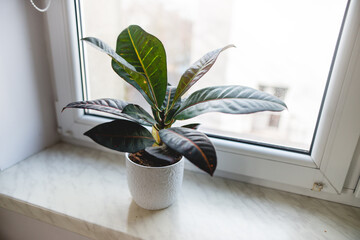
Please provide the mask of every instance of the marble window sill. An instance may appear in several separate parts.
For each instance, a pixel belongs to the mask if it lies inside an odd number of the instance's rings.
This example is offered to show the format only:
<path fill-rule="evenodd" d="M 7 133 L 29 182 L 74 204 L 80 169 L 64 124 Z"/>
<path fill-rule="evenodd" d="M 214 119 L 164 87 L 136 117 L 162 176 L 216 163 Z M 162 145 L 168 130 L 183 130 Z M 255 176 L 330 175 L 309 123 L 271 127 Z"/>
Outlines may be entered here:
<path fill-rule="evenodd" d="M 123 157 L 116 154 L 60 143 L 39 153 L 0 173 L 0 207 L 14 211 L 88 237 L 92 239 L 254 239 L 343 239 L 360 239 L 360 209 L 353 207 L 265 188 L 249 184 L 208 176 L 203 174 L 185 171 L 182 193 L 177 202 L 169 208 L 158 211 L 149 211 L 141 209 L 133 202 L 127 187 L 124 162 Z"/>

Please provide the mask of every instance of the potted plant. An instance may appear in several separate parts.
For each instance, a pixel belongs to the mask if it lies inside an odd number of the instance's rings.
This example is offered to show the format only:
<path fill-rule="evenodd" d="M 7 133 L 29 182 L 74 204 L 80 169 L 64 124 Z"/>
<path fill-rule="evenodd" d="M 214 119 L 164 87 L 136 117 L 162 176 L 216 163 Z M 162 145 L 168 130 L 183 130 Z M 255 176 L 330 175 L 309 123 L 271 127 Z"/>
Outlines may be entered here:
<path fill-rule="evenodd" d="M 109 55 L 112 59 L 112 68 L 119 76 L 139 91 L 151 107 L 152 115 L 144 110 L 141 106 L 116 99 L 101 99 L 89 101 L 79 101 L 68 104 L 63 110 L 67 108 L 76 108 L 96 110 L 115 115 L 120 118 L 110 122 L 98 125 L 84 134 L 99 144 L 111 149 L 127 153 L 128 184 L 132 195 L 136 203 L 142 207 L 149 209 L 160 209 L 169 206 L 175 199 L 182 180 L 184 156 L 195 165 L 212 176 L 217 166 L 217 160 L 215 148 L 209 139 L 204 133 L 197 131 L 198 124 L 192 124 L 179 127 L 171 126 L 178 120 L 185 120 L 209 112 L 219 112 L 233 114 L 247 114 L 262 111 L 283 111 L 286 107 L 285 103 L 272 95 L 247 87 L 234 85 L 230 86 L 217 86 L 204 88 L 196 91 L 186 98 L 183 98 L 184 94 L 205 74 L 210 70 L 221 52 L 233 46 L 229 45 L 207 53 L 183 73 L 177 86 L 171 86 L 167 80 L 166 52 L 161 41 L 138 26 L 132 25 L 121 32 L 117 39 L 116 52 L 98 38 L 89 37 L 81 39 Z"/>

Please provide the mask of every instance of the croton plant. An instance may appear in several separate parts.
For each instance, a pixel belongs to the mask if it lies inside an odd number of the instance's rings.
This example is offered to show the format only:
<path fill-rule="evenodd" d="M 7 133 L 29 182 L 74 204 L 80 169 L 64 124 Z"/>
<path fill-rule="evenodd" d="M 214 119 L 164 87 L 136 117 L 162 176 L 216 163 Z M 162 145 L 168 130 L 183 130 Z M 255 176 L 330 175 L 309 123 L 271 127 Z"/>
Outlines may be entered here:
<path fill-rule="evenodd" d="M 73 102 L 63 108 L 78 108 L 95 110 L 116 115 L 118 119 L 96 126 L 84 134 L 100 145 L 122 152 L 134 153 L 143 151 L 161 162 L 174 163 L 177 155 L 182 155 L 198 167 L 213 176 L 217 164 L 217 160 L 215 148 L 207 136 L 203 133 L 197 130 L 198 124 L 190 124 L 179 127 L 172 127 L 175 121 L 189 119 L 208 112 L 219 112 L 231 114 L 246 114 L 264 111 L 283 111 L 286 107 L 285 103 L 274 96 L 248 87 L 233 85 L 208 87 L 195 91 L 185 99 L 184 94 L 205 74 L 209 71 L 222 51 L 235 46 L 229 45 L 207 53 L 187 69 L 180 78 L 177 86 L 173 86 L 168 83 L 167 74 L 166 52 L 163 45 L 159 39 L 145 31 L 137 25 L 131 25 L 122 31 L 117 38 L 116 51 L 100 40 L 93 37 L 87 37 L 82 40 L 101 50 L 112 58 L 112 69 L 124 80 L 138 90 L 152 109 L 152 115 L 140 106 L 121 100 L 108 98 L 95 100 Z M 152 132 L 148 131 L 151 126 Z"/>

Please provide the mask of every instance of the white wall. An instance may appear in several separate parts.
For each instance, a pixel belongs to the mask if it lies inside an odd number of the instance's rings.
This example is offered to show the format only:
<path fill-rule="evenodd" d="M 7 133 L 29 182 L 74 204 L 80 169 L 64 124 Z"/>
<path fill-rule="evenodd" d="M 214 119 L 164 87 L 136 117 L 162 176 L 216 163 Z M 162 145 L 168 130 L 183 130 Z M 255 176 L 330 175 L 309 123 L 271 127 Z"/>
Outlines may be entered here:
<path fill-rule="evenodd" d="M 54 100 L 50 74 L 50 64 L 47 57 L 44 21 L 45 16 L 32 7 L 30 1 L 24 0 L 11 0 L 13 1 L 0 0 L 1 5 L 0 10 L 0 30 L 1 34 L 0 41 L 0 130 L 0 168 L 3 169 L 17 162 L 22 160 L 48 146 L 53 144 L 58 141 L 59 137 L 56 131 L 56 124 L 54 106 Z"/>

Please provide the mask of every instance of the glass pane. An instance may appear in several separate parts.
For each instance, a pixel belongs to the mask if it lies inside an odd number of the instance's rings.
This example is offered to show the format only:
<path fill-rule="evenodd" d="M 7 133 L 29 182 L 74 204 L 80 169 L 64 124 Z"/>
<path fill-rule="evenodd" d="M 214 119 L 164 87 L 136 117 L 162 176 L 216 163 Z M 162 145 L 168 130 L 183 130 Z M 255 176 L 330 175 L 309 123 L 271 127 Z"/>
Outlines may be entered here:
<path fill-rule="evenodd" d="M 157 37 L 163 42 L 167 53 L 168 77 L 170 83 L 176 85 L 182 74 L 190 65 L 206 53 L 231 43 L 235 44 L 237 48 L 227 50 L 222 53 L 212 69 L 193 87 L 189 93 L 204 87 L 218 85 L 246 85 L 275 95 L 287 102 L 288 110 L 281 113 L 266 112 L 249 115 L 235 115 L 215 113 L 209 113 L 190 120 L 178 123 L 198 122 L 202 124 L 200 129 L 206 133 L 293 148 L 308 151 L 311 144 L 328 75 L 346 4 L 346 0 L 304 0 L 298 1 L 276 0 L 256 0 L 252 1 L 226 0 L 219 1 L 205 0 L 155 0 L 150 2 L 143 0 L 110 0 L 101 2 L 94 0 L 80 1 L 83 37 L 92 36 L 102 39 L 115 49 L 117 35 L 129 25 L 136 24 Z M 107 97 L 122 99 L 139 104 L 143 107 L 147 106 L 141 95 L 113 72 L 110 57 L 90 47 L 84 46 L 88 100 Z"/>

